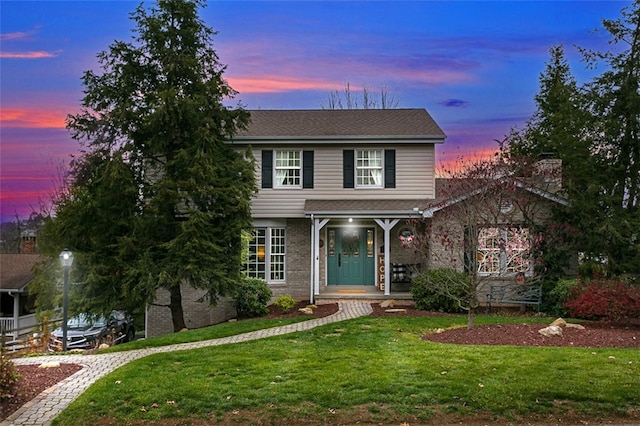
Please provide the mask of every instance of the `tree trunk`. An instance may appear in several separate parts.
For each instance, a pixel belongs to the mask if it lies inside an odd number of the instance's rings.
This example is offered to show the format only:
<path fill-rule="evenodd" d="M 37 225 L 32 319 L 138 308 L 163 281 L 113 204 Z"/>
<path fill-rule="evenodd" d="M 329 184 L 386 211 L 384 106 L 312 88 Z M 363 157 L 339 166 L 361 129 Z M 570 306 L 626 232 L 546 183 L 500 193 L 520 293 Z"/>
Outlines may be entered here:
<path fill-rule="evenodd" d="M 469 329 L 473 328 L 474 324 L 474 320 L 475 310 L 474 308 L 470 308 L 468 311 L 467 328 Z"/>
<path fill-rule="evenodd" d="M 184 315 L 183 311 L 180 284 L 173 286 L 170 290 L 170 308 L 173 322 L 174 332 L 177 332 L 187 327 L 184 320 Z"/>

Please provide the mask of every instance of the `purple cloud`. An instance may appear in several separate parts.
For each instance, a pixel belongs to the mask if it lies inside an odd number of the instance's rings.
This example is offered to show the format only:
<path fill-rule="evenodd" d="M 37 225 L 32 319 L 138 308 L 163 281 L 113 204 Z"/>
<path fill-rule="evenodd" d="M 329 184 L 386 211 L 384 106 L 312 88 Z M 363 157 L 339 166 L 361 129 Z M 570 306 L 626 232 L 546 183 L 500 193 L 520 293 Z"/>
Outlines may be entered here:
<path fill-rule="evenodd" d="M 469 104 L 468 102 L 460 99 L 456 99 L 455 98 L 451 99 L 448 99 L 441 102 L 439 102 L 439 104 L 445 107 L 452 108 L 466 108 Z"/>

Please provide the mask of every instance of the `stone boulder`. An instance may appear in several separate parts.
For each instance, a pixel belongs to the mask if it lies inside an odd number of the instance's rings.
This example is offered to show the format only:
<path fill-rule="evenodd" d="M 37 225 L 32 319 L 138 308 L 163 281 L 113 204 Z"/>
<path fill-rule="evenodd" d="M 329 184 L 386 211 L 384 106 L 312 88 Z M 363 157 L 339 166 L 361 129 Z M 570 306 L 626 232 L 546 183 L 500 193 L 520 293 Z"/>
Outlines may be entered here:
<path fill-rule="evenodd" d="M 554 336 L 562 337 L 563 333 L 561 327 L 556 325 L 551 325 L 547 327 L 539 330 L 537 331 L 544 336 L 549 337 L 556 337 Z"/>
<path fill-rule="evenodd" d="M 380 307 L 383 308 L 392 308 L 395 306 L 395 302 L 393 299 L 389 299 L 380 303 Z"/>

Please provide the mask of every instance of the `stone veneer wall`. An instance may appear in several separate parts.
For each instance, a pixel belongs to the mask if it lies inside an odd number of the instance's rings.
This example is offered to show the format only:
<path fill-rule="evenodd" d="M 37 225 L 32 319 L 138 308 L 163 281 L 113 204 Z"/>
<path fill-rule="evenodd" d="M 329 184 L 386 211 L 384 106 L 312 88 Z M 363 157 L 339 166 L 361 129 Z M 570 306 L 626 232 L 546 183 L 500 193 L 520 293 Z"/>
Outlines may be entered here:
<path fill-rule="evenodd" d="M 198 290 L 186 284 L 182 284 L 181 289 L 184 314 L 186 326 L 190 329 L 203 327 L 227 321 L 237 316 L 230 297 L 221 298 L 216 306 L 211 307 L 207 300 L 201 301 L 198 300 L 207 293 L 202 290 Z M 161 335 L 173 333 L 173 324 L 170 310 L 168 306 L 157 306 L 160 305 L 168 305 L 170 298 L 169 293 L 166 289 L 157 290 L 155 304 L 147 306 L 146 315 L 146 337 L 153 337 Z"/>

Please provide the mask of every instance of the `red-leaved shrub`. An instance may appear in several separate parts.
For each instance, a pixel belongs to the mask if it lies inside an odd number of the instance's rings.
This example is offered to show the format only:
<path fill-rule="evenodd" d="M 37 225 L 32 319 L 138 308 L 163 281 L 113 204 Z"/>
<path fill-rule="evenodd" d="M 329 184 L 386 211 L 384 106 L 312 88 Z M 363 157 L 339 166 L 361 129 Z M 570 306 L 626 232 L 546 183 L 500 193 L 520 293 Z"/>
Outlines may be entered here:
<path fill-rule="evenodd" d="M 640 318 L 640 286 L 629 284 L 617 279 L 610 279 L 596 278 L 596 279 L 583 282 L 574 288 L 572 294 L 564 305 L 570 316 L 575 318 L 617 321 L 630 318 Z"/>

